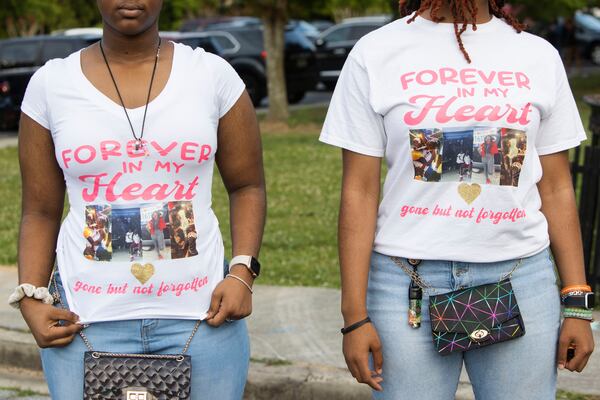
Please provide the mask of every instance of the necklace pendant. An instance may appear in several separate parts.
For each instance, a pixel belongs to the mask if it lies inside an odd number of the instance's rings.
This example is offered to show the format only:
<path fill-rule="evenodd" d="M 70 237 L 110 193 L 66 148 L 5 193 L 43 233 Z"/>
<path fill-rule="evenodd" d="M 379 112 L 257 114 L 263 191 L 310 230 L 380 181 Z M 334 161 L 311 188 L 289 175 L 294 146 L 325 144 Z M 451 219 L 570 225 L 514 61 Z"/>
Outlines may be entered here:
<path fill-rule="evenodd" d="M 145 147 L 140 139 L 138 139 L 137 141 L 136 139 L 135 146 L 135 150 L 138 151 L 142 150 Z"/>

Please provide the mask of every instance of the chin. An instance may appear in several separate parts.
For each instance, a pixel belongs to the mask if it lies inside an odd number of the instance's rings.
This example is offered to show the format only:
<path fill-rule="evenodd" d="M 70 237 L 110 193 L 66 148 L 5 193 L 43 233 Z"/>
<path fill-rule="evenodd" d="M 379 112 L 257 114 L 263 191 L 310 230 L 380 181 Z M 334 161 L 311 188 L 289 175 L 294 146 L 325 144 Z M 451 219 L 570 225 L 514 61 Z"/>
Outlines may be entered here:
<path fill-rule="evenodd" d="M 151 20 L 147 19 L 143 20 L 137 19 L 120 19 L 116 20 L 110 21 L 105 21 L 106 24 L 110 26 L 113 30 L 125 36 L 136 36 L 141 34 L 145 32 L 156 24 L 156 20 Z"/>
<path fill-rule="evenodd" d="M 120 34 L 127 36 L 134 36 L 145 32 L 149 29 L 157 24 L 158 19 L 162 6 L 162 0 L 97 0 L 99 10 L 104 20 L 104 24 Z"/>

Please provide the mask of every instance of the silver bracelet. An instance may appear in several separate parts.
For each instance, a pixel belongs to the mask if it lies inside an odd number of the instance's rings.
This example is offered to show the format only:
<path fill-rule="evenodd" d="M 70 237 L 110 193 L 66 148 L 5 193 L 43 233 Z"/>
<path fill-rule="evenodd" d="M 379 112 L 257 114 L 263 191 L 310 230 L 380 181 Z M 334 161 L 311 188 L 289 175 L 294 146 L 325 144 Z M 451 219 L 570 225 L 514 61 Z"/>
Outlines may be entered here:
<path fill-rule="evenodd" d="M 26 297 L 33 298 L 41 301 L 45 304 L 51 305 L 54 304 L 54 298 L 49 292 L 48 287 L 36 287 L 32 284 L 24 283 L 16 287 L 13 292 L 8 299 L 8 304 L 15 309 L 19 309 L 21 300 Z"/>
<path fill-rule="evenodd" d="M 226 278 L 229 277 L 233 278 L 239 281 L 245 285 L 250 292 L 252 294 L 253 294 L 253 290 L 250 285 L 241 278 L 235 275 L 231 274 L 227 274 L 226 277 Z"/>

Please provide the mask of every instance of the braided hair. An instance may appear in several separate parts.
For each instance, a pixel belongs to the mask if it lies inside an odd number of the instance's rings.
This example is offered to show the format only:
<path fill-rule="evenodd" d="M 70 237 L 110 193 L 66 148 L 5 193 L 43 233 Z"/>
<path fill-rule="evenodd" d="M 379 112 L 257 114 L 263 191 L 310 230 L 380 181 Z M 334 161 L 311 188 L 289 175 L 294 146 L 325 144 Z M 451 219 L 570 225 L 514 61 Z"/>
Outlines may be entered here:
<path fill-rule="evenodd" d="M 467 29 L 470 24 L 473 30 L 477 30 L 476 19 L 478 10 L 477 5 L 477 0 L 399 0 L 400 10 L 401 16 L 404 17 L 412 14 L 412 17 L 406 22 L 411 23 L 420 15 L 429 9 L 431 18 L 435 22 L 442 22 L 445 18 L 439 16 L 439 11 L 444 4 L 448 2 L 453 18 L 454 32 L 461 51 L 468 63 L 471 63 L 471 59 L 464 46 L 461 36 Z M 519 33 L 525 29 L 525 25 L 521 24 L 516 18 L 503 9 L 506 0 L 489 0 L 489 5 L 490 13 L 497 18 L 503 19 Z"/>

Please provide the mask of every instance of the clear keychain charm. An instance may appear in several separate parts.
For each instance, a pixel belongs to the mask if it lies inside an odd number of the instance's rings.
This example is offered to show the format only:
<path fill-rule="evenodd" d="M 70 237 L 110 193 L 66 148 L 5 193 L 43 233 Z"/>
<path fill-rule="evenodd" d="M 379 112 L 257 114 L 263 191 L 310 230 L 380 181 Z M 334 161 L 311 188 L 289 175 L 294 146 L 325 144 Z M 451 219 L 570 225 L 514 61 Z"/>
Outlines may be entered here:
<path fill-rule="evenodd" d="M 411 279 L 409 287 L 409 299 L 408 320 L 409 326 L 415 329 L 420 328 L 422 319 L 422 303 L 423 293 L 422 288 L 417 285 L 414 279 Z M 414 271 L 416 275 L 416 265 L 413 265 Z"/>

